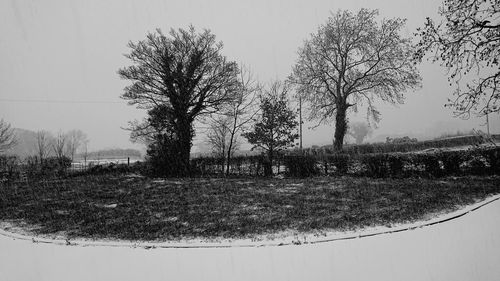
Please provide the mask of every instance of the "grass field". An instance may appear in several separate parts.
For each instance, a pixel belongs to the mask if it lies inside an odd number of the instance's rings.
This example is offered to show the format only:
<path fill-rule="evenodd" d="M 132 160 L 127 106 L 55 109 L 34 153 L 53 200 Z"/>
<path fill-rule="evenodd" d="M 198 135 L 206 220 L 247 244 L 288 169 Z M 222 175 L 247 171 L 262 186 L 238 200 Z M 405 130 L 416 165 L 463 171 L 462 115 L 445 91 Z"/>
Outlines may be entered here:
<path fill-rule="evenodd" d="M 342 177 L 338 178 L 324 177 L 304 179 L 265 179 L 261 178 L 157 180 L 130 175 L 116 176 L 86 176 L 20 185 L 5 186 L 0 188 L 0 221 L 10 221 L 26 223 L 38 234 L 62 233 L 70 238 L 82 237 L 99 239 L 104 238 L 157 241 L 197 238 L 253 238 L 259 235 L 291 230 L 301 232 L 311 232 L 333 230 L 356 230 L 364 227 L 416 221 L 438 212 L 451 211 L 460 206 L 472 203 L 489 195 L 500 193 L 500 177 L 454 177 L 435 179 L 381 179 Z"/>

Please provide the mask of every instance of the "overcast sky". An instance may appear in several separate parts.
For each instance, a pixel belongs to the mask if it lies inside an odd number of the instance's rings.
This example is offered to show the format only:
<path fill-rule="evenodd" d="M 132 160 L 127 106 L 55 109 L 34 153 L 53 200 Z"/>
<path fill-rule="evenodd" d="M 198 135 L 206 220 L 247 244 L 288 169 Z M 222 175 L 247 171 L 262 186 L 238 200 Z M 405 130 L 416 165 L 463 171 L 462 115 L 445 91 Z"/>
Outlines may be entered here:
<path fill-rule="evenodd" d="M 434 0 L 324 1 L 320 0 L 298 1 L 285 0 L 281 1 L 258 0 L 238 1 L 136 1 L 128 0 L 106 1 L 55 1 L 1 0 L 0 5 L 0 116 L 15 127 L 33 130 L 45 129 L 53 132 L 80 129 L 89 135 L 91 149 L 119 147 L 139 147 L 130 143 L 127 131 L 123 130 L 129 120 L 143 117 L 144 112 L 128 105 L 119 98 L 128 82 L 120 79 L 116 73 L 119 68 L 131 64 L 122 55 L 128 52 L 127 41 L 143 40 L 147 32 L 160 28 L 166 32 L 171 28 L 186 28 L 191 24 L 200 30 L 207 27 L 225 44 L 222 53 L 230 59 L 249 65 L 260 81 L 265 83 L 275 79 L 286 79 L 297 57 L 297 50 L 313 31 L 325 22 L 331 12 L 340 9 L 358 10 L 363 7 L 380 10 L 380 17 L 399 17 L 408 19 L 404 33 L 412 37 L 417 27 L 422 26 L 427 16 L 437 19 L 437 11 L 441 1 Z M 383 118 L 372 136 L 387 134 L 426 134 L 475 128 L 485 130 L 484 121 L 476 118 L 466 121 L 454 118 L 451 110 L 443 107 L 453 90 L 447 83 L 446 70 L 437 65 L 426 62 L 420 66 L 424 86 L 416 92 L 408 92 L 405 104 L 398 106 L 387 105 L 377 102 Z M 304 145 L 331 143 L 334 126 L 322 126 L 314 130 L 304 130 Z M 499 115 L 491 116 L 492 131 L 499 131 Z M 364 120 L 364 114 L 354 115 L 349 120 Z M 199 134 L 195 144 L 202 139 Z"/>

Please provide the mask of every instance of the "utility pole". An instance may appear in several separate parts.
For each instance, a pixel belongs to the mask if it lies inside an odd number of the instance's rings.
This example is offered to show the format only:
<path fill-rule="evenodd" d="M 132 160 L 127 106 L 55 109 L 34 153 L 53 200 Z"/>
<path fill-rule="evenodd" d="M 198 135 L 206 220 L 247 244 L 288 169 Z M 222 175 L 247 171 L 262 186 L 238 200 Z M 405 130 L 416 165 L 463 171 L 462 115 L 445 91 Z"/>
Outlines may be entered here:
<path fill-rule="evenodd" d="M 490 136 L 489 120 L 489 113 L 486 113 L 486 118 L 487 132 L 488 136 Z"/>
<path fill-rule="evenodd" d="M 300 136 L 299 143 L 299 147 L 301 154 L 303 149 L 302 142 L 302 99 L 300 93 L 299 96 L 299 138 Z"/>

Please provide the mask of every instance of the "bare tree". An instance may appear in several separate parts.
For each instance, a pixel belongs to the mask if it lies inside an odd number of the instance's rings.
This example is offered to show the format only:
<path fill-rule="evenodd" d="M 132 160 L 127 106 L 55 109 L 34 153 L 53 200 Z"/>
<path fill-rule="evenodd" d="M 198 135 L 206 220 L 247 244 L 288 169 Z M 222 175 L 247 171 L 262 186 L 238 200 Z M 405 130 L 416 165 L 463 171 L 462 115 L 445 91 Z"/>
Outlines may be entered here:
<path fill-rule="evenodd" d="M 173 126 L 173 130 L 176 135 L 175 142 L 180 167 L 178 171 L 180 176 L 189 174 L 189 162 L 192 139 L 194 134 L 193 123 L 200 115 L 216 112 L 220 110 L 221 106 L 233 99 L 237 83 L 238 68 L 236 63 L 229 61 L 220 54 L 223 46 L 221 42 L 216 42 L 215 37 L 209 30 L 197 34 L 192 26 L 189 30 L 171 30 L 168 37 L 159 30 L 155 33 L 148 33 L 146 40 L 135 43 L 129 42 L 131 52 L 125 56 L 132 61 L 134 65 L 118 70 L 120 77 L 133 81 L 132 85 L 125 88 L 125 92 L 121 97 L 129 101 L 130 105 L 136 105 L 140 108 L 151 109 L 161 105 L 166 106 L 168 120 Z"/>
<path fill-rule="evenodd" d="M 428 18 L 423 28 L 419 28 L 416 35 L 420 37 L 415 58 L 419 61 L 429 53 L 433 62 L 438 62 L 449 70 L 448 81 L 456 83 L 457 87 L 454 93 L 455 99 L 449 99 L 446 105 L 455 108 L 455 115 L 467 118 L 473 113 L 486 116 L 489 112 L 500 112 L 500 0 L 445 0 L 443 6 L 438 10 L 443 19 L 440 23 L 435 23 L 432 19 Z M 465 83 L 465 87 L 459 87 Z"/>
<path fill-rule="evenodd" d="M 372 129 L 367 123 L 361 122 L 357 122 L 350 124 L 347 133 L 355 139 L 357 145 L 362 144 L 364 139 L 372 133 Z"/>
<path fill-rule="evenodd" d="M 41 164 L 45 158 L 49 155 L 50 151 L 51 139 L 52 137 L 48 131 L 42 130 L 40 130 L 36 132 L 36 142 L 35 147 L 37 155 L 40 161 Z"/>
<path fill-rule="evenodd" d="M 228 159 L 225 156 L 231 156 L 238 147 L 238 141 L 236 137 L 231 135 L 232 123 L 233 121 L 231 116 L 226 116 L 222 115 L 212 119 L 208 129 L 207 136 L 207 141 L 210 146 L 212 150 L 212 154 L 216 157 L 223 160 L 221 169 L 224 173 L 225 163 Z"/>
<path fill-rule="evenodd" d="M 80 130 L 71 130 L 66 134 L 67 146 L 66 144 L 67 152 L 67 153 L 72 161 L 74 160 L 74 157 L 79 147 L 87 141 L 87 135 Z"/>
<path fill-rule="evenodd" d="M 319 119 L 321 123 L 335 119 L 335 149 L 341 151 L 347 128 L 347 110 L 357 111 L 359 105 L 367 103 L 368 115 L 378 122 L 379 114 L 373 104 L 375 97 L 390 103 L 403 103 L 403 93 L 409 89 L 414 89 L 419 86 L 421 79 L 412 60 L 413 50 L 410 39 L 401 36 L 400 31 L 406 20 L 398 19 L 383 19 L 379 25 L 374 19 L 378 14 L 377 10 L 362 9 L 356 14 L 346 11 L 340 11 L 330 16 L 326 24 L 322 25 L 316 33 L 311 35 L 310 39 L 306 40 L 303 47 L 299 49 L 299 58 L 290 77 L 290 81 L 298 87 L 298 91 L 302 98 L 310 104 L 310 119 Z"/>
<path fill-rule="evenodd" d="M 55 139 L 53 139 L 52 144 L 52 148 L 55 154 L 55 155 L 58 159 L 62 159 L 65 155 L 65 151 L 67 140 L 67 136 L 60 131 L 59 132 Z"/>
<path fill-rule="evenodd" d="M 225 113 L 229 117 L 230 121 L 228 124 L 229 135 L 226 163 L 226 175 L 229 175 L 231 158 L 235 149 L 233 148 L 237 143 L 237 137 L 246 130 L 259 112 L 257 94 L 262 88 L 260 84 L 255 79 L 252 72 L 248 67 L 242 66 L 239 76 L 239 83 L 240 83 L 236 98 L 231 102 L 229 104 Z"/>
<path fill-rule="evenodd" d="M 17 144 L 17 139 L 14 130 L 12 129 L 10 124 L 1 119 L 0 122 L 0 153 L 2 153 L 8 150 L 13 147 Z"/>

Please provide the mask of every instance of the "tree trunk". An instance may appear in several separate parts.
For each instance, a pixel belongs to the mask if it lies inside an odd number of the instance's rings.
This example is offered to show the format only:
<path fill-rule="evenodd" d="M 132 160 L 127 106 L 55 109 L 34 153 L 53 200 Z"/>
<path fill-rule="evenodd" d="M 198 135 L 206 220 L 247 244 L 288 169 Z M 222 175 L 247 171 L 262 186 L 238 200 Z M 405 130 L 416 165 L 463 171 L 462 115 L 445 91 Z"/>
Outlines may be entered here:
<path fill-rule="evenodd" d="M 226 170 L 226 176 L 229 176 L 230 170 L 231 151 L 232 150 L 234 134 L 232 132 L 231 134 L 228 146 L 227 154 L 226 165 L 227 165 Z"/>
<path fill-rule="evenodd" d="M 177 141 L 178 145 L 177 146 L 179 159 L 176 159 L 176 161 L 172 161 L 179 165 L 177 169 L 176 169 L 178 176 L 184 177 L 190 175 L 190 155 L 192 136 L 193 138 L 192 129 L 192 125 L 189 120 L 185 120 L 179 119 L 176 125 L 176 131 L 178 139 Z"/>
<path fill-rule="evenodd" d="M 273 160 L 273 149 L 269 149 L 268 152 L 268 158 L 266 162 L 264 164 L 264 175 L 267 176 L 272 176 L 273 174 L 272 170 Z"/>
<path fill-rule="evenodd" d="M 336 118 L 335 128 L 334 143 L 334 150 L 338 152 L 342 151 L 344 138 L 347 130 L 347 123 L 346 116 L 347 106 L 344 102 L 343 104 L 337 105 Z"/>
<path fill-rule="evenodd" d="M 226 151 L 225 140 L 224 138 L 222 145 L 221 154 L 220 159 L 221 157 L 221 175 L 224 176 L 225 174 L 225 153 Z M 225 139 L 225 134 L 224 137 Z"/>

